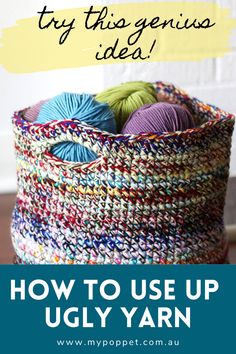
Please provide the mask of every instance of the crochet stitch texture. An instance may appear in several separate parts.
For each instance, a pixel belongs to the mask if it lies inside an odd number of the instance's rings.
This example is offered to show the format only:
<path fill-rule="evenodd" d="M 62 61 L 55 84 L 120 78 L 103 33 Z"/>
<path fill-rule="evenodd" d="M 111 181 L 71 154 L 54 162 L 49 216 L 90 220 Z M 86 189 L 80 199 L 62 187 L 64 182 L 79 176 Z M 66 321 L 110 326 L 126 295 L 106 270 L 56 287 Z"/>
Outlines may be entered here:
<path fill-rule="evenodd" d="M 223 213 L 229 166 L 231 139 L 235 117 L 218 108 L 203 103 L 170 84 L 156 82 L 155 87 L 159 101 L 167 101 L 186 105 L 200 126 L 196 128 L 174 133 L 130 135 L 113 135 L 84 124 L 75 124 L 73 120 L 56 121 L 45 124 L 33 124 L 24 120 L 25 110 L 15 113 L 13 120 L 17 164 L 18 192 L 12 220 L 12 240 L 17 256 L 23 263 L 44 264 L 158 264 L 189 263 L 225 263 L 227 259 L 227 241 L 224 230 Z M 77 163 L 65 162 L 50 153 L 51 146 L 62 141 L 70 141 L 77 142 L 91 149 L 99 156 L 97 160 L 90 163 Z"/>

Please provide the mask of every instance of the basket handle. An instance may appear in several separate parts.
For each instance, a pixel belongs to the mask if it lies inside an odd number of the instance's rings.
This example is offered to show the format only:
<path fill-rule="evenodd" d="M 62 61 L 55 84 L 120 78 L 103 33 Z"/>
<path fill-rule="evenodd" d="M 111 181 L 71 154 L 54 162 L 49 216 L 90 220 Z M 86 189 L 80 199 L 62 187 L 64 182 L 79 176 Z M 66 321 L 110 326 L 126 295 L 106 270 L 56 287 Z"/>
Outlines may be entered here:
<path fill-rule="evenodd" d="M 50 149 L 54 145 L 63 142 L 69 142 L 78 143 L 85 147 L 90 149 L 98 155 L 100 155 L 109 149 L 110 144 L 112 139 L 112 134 L 101 131 L 99 129 L 95 128 L 76 119 L 71 120 L 59 121 L 52 121 L 46 124 L 33 124 L 30 129 L 32 138 L 31 145 L 33 149 L 40 153 L 43 153 Z"/>

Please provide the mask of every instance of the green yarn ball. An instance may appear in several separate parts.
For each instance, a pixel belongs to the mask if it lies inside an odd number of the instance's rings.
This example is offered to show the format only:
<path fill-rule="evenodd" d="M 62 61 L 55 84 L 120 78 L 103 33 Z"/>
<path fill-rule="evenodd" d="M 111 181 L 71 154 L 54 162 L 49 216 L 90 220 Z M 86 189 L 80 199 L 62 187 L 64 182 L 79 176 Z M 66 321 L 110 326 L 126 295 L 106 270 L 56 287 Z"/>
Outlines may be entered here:
<path fill-rule="evenodd" d="M 96 96 L 96 100 L 103 103 L 107 103 L 114 112 L 117 125 L 118 132 L 120 132 L 126 121 L 130 115 L 132 113 L 139 108 L 146 104 L 152 104 L 157 102 L 157 97 L 154 86 L 150 83 L 141 81 L 135 81 L 131 82 L 127 82 L 114 87 L 112 87 L 102 92 Z"/>

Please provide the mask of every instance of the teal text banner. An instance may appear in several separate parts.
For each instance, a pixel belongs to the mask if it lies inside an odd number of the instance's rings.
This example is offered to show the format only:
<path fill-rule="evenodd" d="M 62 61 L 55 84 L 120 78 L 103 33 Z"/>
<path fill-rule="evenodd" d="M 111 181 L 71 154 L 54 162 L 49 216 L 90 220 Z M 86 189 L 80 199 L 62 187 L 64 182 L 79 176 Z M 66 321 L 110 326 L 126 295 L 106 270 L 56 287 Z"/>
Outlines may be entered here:
<path fill-rule="evenodd" d="M 0 353 L 32 353 L 123 353 L 220 353 L 235 353 L 236 323 L 236 266 L 230 265 L 216 266 L 212 265 L 150 266 L 12 266 L 4 266 L 0 267 Z"/>

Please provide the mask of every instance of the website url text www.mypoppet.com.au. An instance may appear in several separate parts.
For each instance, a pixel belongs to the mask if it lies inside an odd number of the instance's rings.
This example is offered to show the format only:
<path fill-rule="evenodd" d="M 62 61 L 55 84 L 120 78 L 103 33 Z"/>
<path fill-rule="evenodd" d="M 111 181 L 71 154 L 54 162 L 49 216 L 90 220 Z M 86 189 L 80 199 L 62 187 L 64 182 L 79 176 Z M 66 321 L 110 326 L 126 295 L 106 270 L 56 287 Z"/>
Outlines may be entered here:
<path fill-rule="evenodd" d="M 58 339 L 57 341 L 56 339 L 57 346 L 62 346 L 66 347 L 71 346 L 83 347 L 86 346 L 98 348 L 113 347 L 123 347 L 121 348 L 128 347 L 142 346 L 149 347 L 160 347 L 158 346 L 179 347 L 181 342 L 177 339 L 161 340 L 163 339 L 106 339 L 85 339 L 87 340 L 79 339 Z"/>

